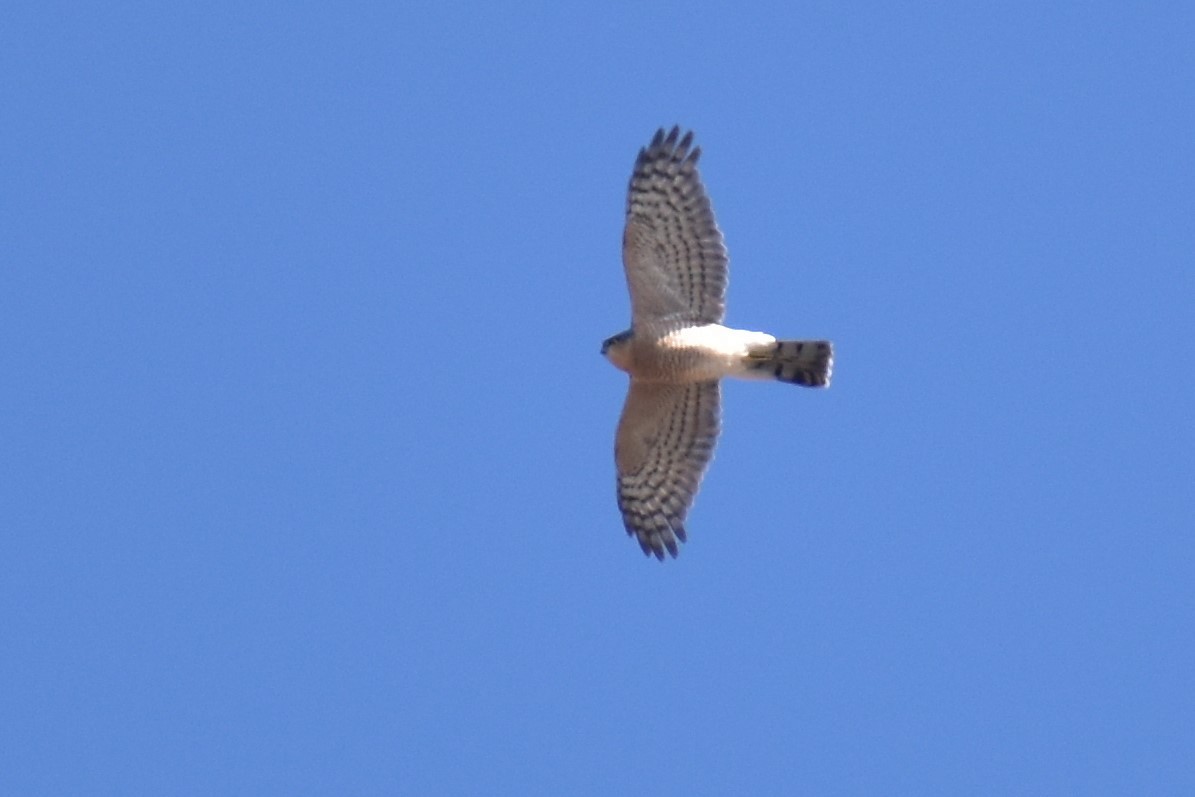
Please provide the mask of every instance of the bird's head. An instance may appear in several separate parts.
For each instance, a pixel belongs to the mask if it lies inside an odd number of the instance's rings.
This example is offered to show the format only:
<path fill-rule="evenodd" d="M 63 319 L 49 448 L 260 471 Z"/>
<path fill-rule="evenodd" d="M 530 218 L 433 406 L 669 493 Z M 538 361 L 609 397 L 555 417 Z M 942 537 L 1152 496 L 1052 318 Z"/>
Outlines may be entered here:
<path fill-rule="evenodd" d="M 625 371 L 629 370 L 630 360 L 630 342 L 632 338 L 632 330 L 627 330 L 602 341 L 601 353 L 617 367 Z"/>

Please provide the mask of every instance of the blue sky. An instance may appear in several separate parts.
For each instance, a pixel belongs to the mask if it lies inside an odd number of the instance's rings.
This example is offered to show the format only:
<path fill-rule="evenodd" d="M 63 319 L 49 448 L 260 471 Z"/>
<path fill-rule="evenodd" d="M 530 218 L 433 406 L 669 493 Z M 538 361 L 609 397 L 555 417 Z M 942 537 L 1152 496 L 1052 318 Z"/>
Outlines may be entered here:
<path fill-rule="evenodd" d="M 1195 11 L 1186 3 L 787 3 L 239 4 L 9 4 L 0 20 L 0 525 L 0 702 L 0 790 L 7 794 L 1177 794 L 1195 792 L 1195 428 L 1195 93 Z M 659 126 L 695 129 L 706 183 L 732 256 L 728 324 L 836 342 L 835 384 L 826 392 L 738 382 L 725 386 L 724 433 L 678 561 L 647 561 L 623 532 L 613 498 L 612 433 L 627 385 L 597 350 L 629 317 L 619 250 L 625 187 L 635 154 Z"/>

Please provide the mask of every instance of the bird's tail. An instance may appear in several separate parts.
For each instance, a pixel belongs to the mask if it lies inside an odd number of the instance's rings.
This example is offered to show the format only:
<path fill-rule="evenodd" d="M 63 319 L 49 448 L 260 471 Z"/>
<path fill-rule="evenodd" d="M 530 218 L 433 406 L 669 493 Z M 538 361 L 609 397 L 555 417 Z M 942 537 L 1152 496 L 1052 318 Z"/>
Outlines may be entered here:
<path fill-rule="evenodd" d="M 830 384 L 833 362 L 832 342 L 822 340 L 812 341 L 777 340 L 772 342 L 752 347 L 744 360 L 744 365 L 754 375 L 765 377 L 769 376 L 779 381 L 810 387 L 826 387 Z"/>

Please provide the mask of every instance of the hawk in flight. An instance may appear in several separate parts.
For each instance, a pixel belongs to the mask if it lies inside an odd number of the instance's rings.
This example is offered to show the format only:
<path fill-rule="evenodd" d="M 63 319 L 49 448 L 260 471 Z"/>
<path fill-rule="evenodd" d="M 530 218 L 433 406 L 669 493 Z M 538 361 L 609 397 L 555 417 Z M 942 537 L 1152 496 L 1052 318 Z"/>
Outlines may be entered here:
<path fill-rule="evenodd" d="M 729 258 L 697 168 L 700 149 L 692 146 L 693 136 L 674 127 L 669 133 L 659 129 L 648 146 L 639 152 L 630 181 L 623 244 L 623 260 L 631 301 L 631 328 L 603 341 L 602 354 L 630 376 L 630 386 L 616 435 L 615 451 L 618 502 L 628 534 L 636 537 L 644 553 L 664 560 L 665 551 L 675 557 L 686 538 L 685 520 L 713 452 L 720 429 L 720 379 L 729 376 L 750 379 L 770 379 L 810 387 L 827 387 L 831 378 L 832 346 L 828 340 L 778 340 L 769 334 L 723 327 Z"/>

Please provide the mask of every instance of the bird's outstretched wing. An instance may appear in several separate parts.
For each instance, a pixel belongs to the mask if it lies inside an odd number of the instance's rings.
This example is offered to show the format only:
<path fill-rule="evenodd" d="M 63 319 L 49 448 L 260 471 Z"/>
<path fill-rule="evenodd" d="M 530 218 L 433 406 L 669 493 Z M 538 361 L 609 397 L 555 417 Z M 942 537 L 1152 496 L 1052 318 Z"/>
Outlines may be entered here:
<path fill-rule="evenodd" d="M 678 543 L 686 540 L 684 522 L 714 450 L 720 427 L 720 390 L 718 381 L 681 384 L 650 383 L 632 380 L 617 432 L 615 454 L 618 473 L 618 502 L 628 534 L 634 535 L 645 553 L 663 560 L 665 551 L 675 557 L 678 553 Z"/>
<path fill-rule="evenodd" d="M 676 126 L 668 133 L 658 130 L 648 147 L 640 150 L 630 182 L 623 245 L 623 259 L 632 305 L 632 324 L 636 327 L 674 320 L 704 323 L 719 323 L 723 320 L 728 270 L 727 253 L 708 198 L 696 167 L 701 149 L 692 146 L 692 132 L 681 135 Z"/>

